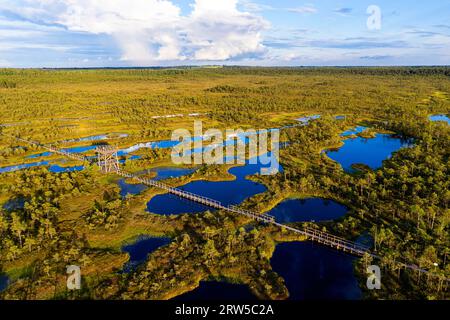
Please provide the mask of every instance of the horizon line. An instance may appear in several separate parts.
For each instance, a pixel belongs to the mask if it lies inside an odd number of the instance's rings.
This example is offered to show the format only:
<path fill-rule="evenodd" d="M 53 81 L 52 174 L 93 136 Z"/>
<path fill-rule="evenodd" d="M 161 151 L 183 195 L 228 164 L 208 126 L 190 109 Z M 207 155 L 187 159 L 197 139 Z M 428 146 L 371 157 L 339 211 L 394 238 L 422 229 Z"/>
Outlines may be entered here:
<path fill-rule="evenodd" d="M 122 66 L 100 67 L 28 67 L 0 67 L 0 69 L 15 70 L 13 69 L 20 70 L 89 70 L 112 69 L 160 69 L 193 68 L 215 69 L 222 68 L 252 68 L 281 69 L 296 68 L 300 69 L 317 68 L 431 68 L 442 67 L 446 68 L 450 67 L 450 64 L 444 64 L 440 65 L 435 65 L 356 65 L 352 66 L 348 65 L 328 65 L 330 66 L 314 65 L 309 66 L 295 65 L 290 66 L 282 65 L 265 66 L 263 65 L 184 65 L 162 66 Z"/>

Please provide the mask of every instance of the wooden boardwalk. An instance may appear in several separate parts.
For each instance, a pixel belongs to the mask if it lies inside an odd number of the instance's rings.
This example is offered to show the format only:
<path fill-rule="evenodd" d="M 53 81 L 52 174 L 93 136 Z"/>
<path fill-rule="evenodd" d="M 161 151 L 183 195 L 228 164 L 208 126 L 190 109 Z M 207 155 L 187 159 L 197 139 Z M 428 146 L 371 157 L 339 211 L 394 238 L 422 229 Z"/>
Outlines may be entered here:
<path fill-rule="evenodd" d="M 365 254 L 371 254 L 368 247 L 350 241 L 313 228 L 306 227 L 302 228 L 296 228 L 276 222 L 274 217 L 264 213 L 259 213 L 243 209 L 236 206 L 224 206 L 221 202 L 195 194 L 176 188 L 171 187 L 163 183 L 150 179 L 142 178 L 120 170 L 117 172 L 120 176 L 133 179 L 140 183 L 158 188 L 164 190 L 169 193 L 177 196 L 209 207 L 243 215 L 263 223 L 270 224 L 286 229 L 306 237 L 310 240 L 320 244 L 358 256 L 362 256 Z"/>
<path fill-rule="evenodd" d="M 44 145 L 39 142 L 28 140 L 27 140 L 17 137 L 5 134 L 2 135 L 4 135 L 12 138 L 22 142 L 42 148 L 53 153 L 61 155 L 69 158 L 74 160 L 83 161 L 83 162 L 88 160 L 85 156 L 77 153 L 73 153 L 62 150 L 50 145 Z"/>
<path fill-rule="evenodd" d="M 150 186 L 158 188 L 182 198 L 213 208 L 243 215 L 263 223 L 273 225 L 293 232 L 299 234 L 316 243 L 336 249 L 360 257 L 367 255 L 377 259 L 381 259 L 381 257 L 371 252 L 370 248 L 337 236 L 309 227 L 305 227 L 297 228 L 276 222 L 275 218 L 267 214 L 254 212 L 240 208 L 236 206 L 225 206 L 219 201 L 191 193 L 178 188 L 171 187 L 161 182 L 150 179 L 137 176 L 119 169 L 115 173 L 125 178 L 133 179 L 140 183 Z M 31 141 L 5 134 L 3 134 L 25 143 L 41 147 L 49 151 L 75 160 L 83 161 L 90 161 L 86 157 L 80 154 L 67 152 L 52 146 L 47 146 L 35 141 Z M 439 277 L 427 270 L 422 269 L 415 265 L 398 262 L 401 267 L 410 269 L 430 276 Z M 450 282 L 448 278 L 443 281 Z"/>
<path fill-rule="evenodd" d="M 86 157 L 77 153 L 72 153 L 62 150 L 56 148 L 52 146 L 46 146 L 44 148 L 53 153 L 61 155 L 69 158 L 73 160 L 78 160 L 84 162 L 88 160 Z"/>
<path fill-rule="evenodd" d="M 227 206 L 216 200 L 205 197 L 185 191 L 179 188 L 175 188 L 158 181 L 137 176 L 119 169 L 115 173 L 125 178 L 129 178 L 143 184 L 161 189 L 169 193 L 177 196 L 209 207 L 234 213 L 246 216 L 254 220 L 286 229 L 306 237 L 312 241 L 339 250 L 358 256 L 362 256 L 366 254 L 374 256 L 369 250 L 369 248 L 351 241 L 338 237 L 316 229 L 307 227 L 301 228 L 296 228 L 276 222 L 274 217 L 264 213 L 259 213 L 243 209 L 233 205 Z M 85 162 L 89 160 L 83 155 L 62 150 L 50 145 L 44 145 L 38 142 L 24 139 L 6 134 L 2 134 L 25 143 L 40 147 L 53 153 L 58 154 L 71 159 Z"/>

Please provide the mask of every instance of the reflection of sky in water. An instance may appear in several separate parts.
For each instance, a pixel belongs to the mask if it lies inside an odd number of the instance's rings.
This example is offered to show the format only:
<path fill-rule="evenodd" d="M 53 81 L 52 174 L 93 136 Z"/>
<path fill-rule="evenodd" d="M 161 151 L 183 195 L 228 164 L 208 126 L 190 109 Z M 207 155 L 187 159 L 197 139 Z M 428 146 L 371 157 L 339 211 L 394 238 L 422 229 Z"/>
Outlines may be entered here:
<path fill-rule="evenodd" d="M 124 198 L 128 195 L 136 195 L 140 193 L 148 188 L 146 185 L 141 184 L 137 184 L 127 183 L 125 179 L 121 179 L 117 182 L 120 189 L 120 195 Z"/>
<path fill-rule="evenodd" d="M 68 148 L 60 149 L 65 152 L 76 153 L 82 153 L 87 152 L 93 150 L 94 150 L 98 147 L 94 145 L 90 146 L 80 146 Z"/>
<path fill-rule="evenodd" d="M 280 223 L 303 222 L 316 221 L 314 222 L 334 220 L 342 217 L 349 210 L 345 206 L 331 200 L 327 200 L 319 198 L 310 198 L 306 199 L 289 199 L 282 202 L 268 212 L 268 214 L 275 217 L 276 221 Z"/>
<path fill-rule="evenodd" d="M 50 152 L 43 152 L 45 153 L 41 153 L 28 156 L 25 158 L 32 159 L 33 159 L 41 157 L 47 157 L 52 155 L 52 153 Z"/>
<path fill-rule="evenodd" d="M 22 170 L 27 168 L 43 166 L 48 166 L 50 162 L 46 161 L 41 161 L 43 162 L 38 162 L 32 163 L 13 166 L 11 166 L 0 168 L 0 173 L 12 172 Z M 84 169 L 84 166 L 60 167 L 62 166 L 56 165 L 50 165 L 49 170 L 49 171 L 54 173 L 67 172 L 80 171 Z"/>
<path fill-rule="evenodd" d="M 188 175 L 196 171 L 196 168 L 187 168 L 167 167 L 163 167 L 159 168 L 154 168 L 149 171 L 158 173 L 157 174 L 157 176 L 152 180 L 163 180 L 171 178 L 176 178 Z"/>
<path fill-rule="evenodd" d="M 80 142 L 87 141 L 99 141 L 108 139 L 108 135 L 104 134 L 102 135 L 98 135 L 86 137 L 75 139 L 71 139 L 62 141 L 62 143 Z"/>
<path fill-rule="evenodd" d="M 0 274 L 0 292 L 4 291 L 7 288 L 9 284 L 9 280 L 7 276 L 5 275 Z"/>
<path fill-rule="evenodd" d="M 298 121 L 303 125 L 307 125 L 312 120 L 316 120 L 321 118 L 321 115 L 310 115 L 312 116 L 307 116 L 296 119 Z"/>
<path fill-rule="evenodd" d="M 128 160 L 137 160 L 142 158 L 142 156 L 137 155 L 133 155 L 129 157 Z"/>
<path fill-rule="evenodd" d="M 16 199 L 11 199 L 6 202 L 3 206 L 3 209 L 10 211 L 21 209 L 23 208 L 25 203 L 25 199 L 23 198 L 14 198 Z"/>
<path fill-rule="evenodd" d="M 438 121 L 442 121 L 448 123 L 446 124 L 450 124 L 450 118 L 448 116 L 444 115 L 432 115 L 434 116 L 430 116 L 429 119 L 434 122 Z"/>
<path fill-rule="evenodd" d="M 341 134 L 342 137 L 348 137 L 346 136 L 356 135 L 363 132 L 367 129 L 367 127 L 361 126 L 357 126 L 357 127 L 350 129 L 346 131 Z"/>
<path fill-rule="evenodd" d="M 165 149 L 172 148 L 179 145 L 183 143 L 187 143 L 186 149 L 192 146 L 192 149 L 186 151 L 186 155 L 204 152 L 206 150 L 211 150 L 218 146 L 224 146 L 235 145 L 238 143 L 235 141 L 239 140 L 245 144 L 248 144 L 250 140 L 249 136 L 250 137 L 262 131 L 263 130 L 258 130 L 254 131 L 244 132 L 234 135 L 230 135 L 222 142 L 217 143 L 213 143 L 213 139 L 209 136 L 187 138 L 183 141 L 179 141 L 165 140 L 153 142 L 144 143 L 140 143 L 132 146 L 128 148 L 123 149 L 118 152 L 118 155 L 121 156 L 137 151 L 143 148 L 156 149 Z M 203 142 L 206 146 L 196 146 L 194 142 Z M 268 132 L 277 131 L 280 129 L 268 129 Z"/>
<path fill-rule="evenodd" d="M 142 148 L 172 148 L 181 142 L 166 140 L 163 141 L 138 144 L 126 149 L 123 149 L 118 152 L 118 156 L 125 156 L 132 152 L 136 151 Z M 237 145 L 236 140 L 239 140 L 245 144 L 249 144 L 252 135 L 254 135 L 254 132 L 245 132 L 232 138 L 225 140 L 222 145 L 223 146 Z M 0 173 L 20 170 L 36 166 L 44 166 L 49 164 L 49 161 L 42 161 L 33 163 L 11 166 L 0 168 Z M 72 153 L 83 153 L 94 150 L 98 146 L 92 145 L 90 146 L 80 146 L 61 149 L 62 151 Z M 201 153 L 206 151 L 210 151 L 222 144 L 217 145 L 209 145 L 191 150 L 187 150 L 184 154 L 189 155 L 192 153 Z M 78 166 L 69 168 L 61 168 L 60 166 L 54 165 L 49 170 L 53 172 L 76 171 L 82 170 L 82 167 Z M 52 155 L 51 151 L 29 156 L 26 158 L 35 158 L 48 156 Z M 229 156 L 225 155 L 225 162 L 230 162 L 235 159 L 235 156 Z M 127 160 L 136 160 L 142 157 L 138 155 L 131 155 Z M 199 137 L 195 137 L 190 139 L 193 142 L 203 140 Z M 121 159 L 120 163 L 125 163 L 125 159 Z M 279 130 L 277 129 L 270 129 L 269 132 Z M 89 157 L 92 161 L 96 156 Z"/>
<path fill-rule="evenodd" d="M 75 139 L 64 140 L 57 143 L 69 143 L 80 142 L 95 141 L 99 141 L 111 139 L 116 137 L 119 138 L 123 138 L 128 137 L 128 134 L 123 133 L 117 134 L 116 133 L 110 135 L 106 134 L 98 135 Z M 82 146 L 78 147 L 74 147 L 66 148 L 62 149 L 63 151 L 81 153 L 85 152 L 90 151 L 96 148 L 96 146 Z M 42 157 L 47 157 L 53 154 L 50 152 L 45 152 L 36 154 L 25 157 L 32 159 Z"/>
<path fill-rule="evenodd" d="M 392 135 L 388 134 L 377 134 L 375 138 L 366 139 L 359 137 L 352 139 L 348 139 L 344 141 L 344 145 L 340 148 L 336 150 L 330 150 L 326 152 L 331 159 L 341 164 L 344 170 L 348 172 L 352 172 L 356 171 L 352 167 L 353 164 L 364 164 L 375 170 L 381 167 L 383 161 L 390 158 L 393 152 L 397 151 L 403 147 L 408 147 L 410 143 Z"/>
<path fill-rule="evenodd" d="M 72 153 L 84 153 L 89 151 L 94 150 L 98 147 L 94 145 L 90 146 L 81 146 L 66 148 L 61 149 L 61 151 Z M 41 153 L 28 156 L 25 158 L 33 159 L 41 157 L 47 157 L 52 155 L 54 153 L 50 152 L 43 152 L 45 153 Z"/>
<path fill-rule="evenodd" d="M 17 165 L 13 166 L 9 166 L 0 168 L 0 173 L 11 172 L 20 170 L 33 167 L 41 166 L 45 166 L 49 164 L 49 162 L 47 161 L 41 161 L 43 162 L 38 162 L 26 164 Z"/>
<path fill-rule="evenodd" d="M 185 151 L 186 156 L 193 153 L 210 152 L 215 148 L 219 148 L 222 146 L 237 146 L 237 141 L 243 142 L 247 146 L 251 140 L 251 136 L 256 133 L 251 131 L 245 132 L 230 136 L 222 143 L 211 145 L 210 139 L 206 136 L 202 137 L 191 137 L 190 142 L 205 141 L 206 146 L 198 147 Z M 155 142 L 141 143 L 119 151 L 118 155 L 123 156 L 127 155 L 142 148 L 150 148 L 155 149 L 159 148 L 164 149 L 171 148 L 179 144 L 179 141 L 164 140 Z M 15 171 L 31 167 L 48 165 L 48 161 L 39 162 L 19 165 L 0 168 L 0 173 Z M 94 150 L 97 146 L 90 145 L 92 146 L 80 146 L 62 149 L 64 151 L 68 152 L 83 153 Z M 109 139 L 108 135 L 98 135 L 79 139 L 67 140 L 68 141 L 91 141 Z M 51 167 L 51 172 L 76 171 L 81 170 L 82 166 L 73 167 L 64 169 L 56 165 Z M 367 127 L 359 126 L 355 128 L 347 131 L 341 135 L 344 137 L 364 131 Z M 306 124 L 311 120 L 318 119 L 322 116 L 318 115 L 313 115 L 311 116 L 303 117 L 298 119 L 299 122 Z M 53 153 L 50 152 L 41 153 L 29 156 L 26 158 L 35 158 L 49 156 Z M 234 163 L 237 156 L 228 156 L 224 154 L 225 160 L 224 162 Z M 141 156 L 135 155 L 131 155 L 127 160 L 136 160 L 141 158 Z M 273 128 L 266 131 L 278 131 L 279 129 Z M 342 119 L 346 116 L 337 116 L 336 119 Z M 126 134 L 120 134 L 119 137 L 126 137 Z M 281 147 L 286 147 L 286 143 L 281 145 Z M 90 159 L 94 159 L 96 157 L 91 155 Z M 119 162 L 124 163 L 123 159 Z M 224 153 L 227 151 L 223 149 Z"/>
<path fill-rule="evenodd" d="M 152 172 L 156 172 L 157 176 L 152 180 L 163 180 L 171 178 L 175 178 L 191 174 L 196 170 L 195 168 L 191 169 L 180 168 L 168 167 L 164 167 L 162 168 L 154 168 L 146 171 L 143 173 Z M 121 179 L 117 182 L 121 190 L 120 193 L 122 197 L 126 197 L 128 194 L 132 195 L 136 195 L 140 193 L 148 188 L 148 186 L 141 184 L 131 184 L 127 183 L 125 179 Z"/>
<path fill-rule="evenodd" d="M 356 258 L 333 249 L 315 244 L 309 241 L 297 242 L 282 243 L 277 245 L 271 261 L 272 269 L 284 279 L 290 295 L 289 300 L 354 300 L 361 299 L 362 294 L 355 276 L 353 272 L 353 262 Z"/>
<path fill-rule="evenodd" d="M 144 237 L 140 237 L 134 243 L 129 245 L 123 246 L 122 251 L 126 252 L 130 255 L 130 259 L 124 267 L 124 272 L 130 272 L 138 266 L 146 261 L 148 255 L 156 250 L 161 247 L 169 244 L 171 240 L 170 238 L 158 238 Z"/>
<path fill-rule="evenodd" d="M 62 167 L 58 165 L 52 165 L 49 167 L 49 171 L 55 173 L 67 172 L 82 171 L 84 168 L 84 166 L 78 166 L 66 167 Z"/>
<path fill-rule="evenodd" d="M 262 168 L 268 167 L 268 165 L 264 165 L 257 160 L 255 164 L 251 164 L 252 160 L 247 160 L 246 165 L 234 167 L 229 170 L 230 174 L 234 175 L 236 179 L 232 181 L 195 181 L 187 184 L 179 188 L 179 189 L 219 201 L 225 206 L 232 205 L 237 205 L 246 199 L 256 194 L 262 193 L 267 190 L 265 186 L 246 179 L 246 176 L 250 175 L 259 174 Z M 148 211 L 157 214 L 167 215 L 197 212 L 202 212 L 213 209 L 166 193 L 154 196 L 147 204 Z M 283 169 L 280 165 L 280 173 Z"/>

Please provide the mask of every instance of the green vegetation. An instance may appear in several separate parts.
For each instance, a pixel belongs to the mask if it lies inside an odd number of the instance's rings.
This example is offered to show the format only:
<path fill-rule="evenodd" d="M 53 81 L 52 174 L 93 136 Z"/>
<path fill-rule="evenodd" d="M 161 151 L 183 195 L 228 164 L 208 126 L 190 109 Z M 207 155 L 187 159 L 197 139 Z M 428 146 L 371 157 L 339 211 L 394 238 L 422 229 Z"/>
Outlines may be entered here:
<path fill-rule="evenodd" d="M 270 190 L 274 193 L 284 194 L 300 190 L 304 193 L 337 200 L 351 208 L 350 214 L 336 223 L 323 225 L 334 233 L 345 236 L 349 234 L 356 236 L 366 231 L 370 232 L 374 239 L 376 252 L 383 258 L 379 263 L 384 267 L 388 278 L 395 276 L 398 285 L 385 284 L 383 291 L 368 291 L 367 295 L 380 298 L 444 298 L 443 289 L 450 270 L 448 265 L 449 231 L 449 152 L 449 128 L 445 125 L 430 124 L 425 121 L 408 124 L 404 131 L 398 122 L 385 125 L 385 129 L 392 129 L 416 137 L 415 147 L 400 150 L 390 160 L 386 160 L 383 167 L 375 172 L 369 169 L 354 175 L 347 174 L 323 155 L 317 145 L 334 145 L 333 136 L 324 136 L 321 142 L 316 140 L 312 133 L 303 135 L 304 131 L 316 131 L 315 125 L 324 128 L 329 128 L 334 123 L 325 119 L 319 121 L 305 129 L 289 129 L 291 143 L 282 155 L 282 159 L 289 159 L 293 165 L 285 165 L 285 173 L 277 175 L 278 179 L 266 178 L 261 180 L 270 185 Z M 420 281 L 419 274 L 402 269 L 399 263 L 415 264 L 421 268 L 432 270 L 435 276 Z M 412 288 L 409 292 L 401 288 Z"/>
<path fill-rule="evenodd" d="M 121 215 L 123 207 L 122 200 L 120 197 L 120 192 L 118 186 L 109 192 L 107 191 L 104 192 L 103 197 L 100 201 L 95 201 L 94 205 L 90 211 L 86 214 L 85 218 L 91 229 L 100 226 L 104 226 L 105 230 L 115 229 L 118 225 Z"/>
<path fill-rule="evenodd" d="M 201 119 L 208 128 L 272 128 L 296 123 L 295 119 L 303 115 L 322 114 L 321 118 L 306 126 L 283 129 L 281 139 L 290 143 L 280 153 L 283 172 L 273 176 L 252 176 L 248 178 L 266 185 L 268 191 L 246 200 L 241 206 L 264 213 L 286 198 L 316 196 L 335 200 L 349 207 L 349 213 L 341 220 L 311 225 L 353 240 L 367 231 L 374 239 L 375 250 L 382 258 L 378 263 L 383 269 L 383 290 L 369 291 L 365 289 L 365 266 L 372 262 L 365 257 L 354 264 L 366 299 L 448 299 L 449 257 L 450 187 L 449 174 L 450 130 L 448 124 L 428 121 L 430 114 L 448 114 L 450 110 L 450 68 L 231 68 L 104 70 L 0 70 L 0 105 L 2 132 L 48 143 L 100 134 L 127 133 L 128 137 L 113 137 L 103 143 L 125 147 L 140 143 L 170 138 L 173 128 L 192 129 L 194 119 Z M 221 212 L 162 216 L 146 213 L 146 202 L 161 191 L 150 188 L 135 196 L 121 198 L 116 184 L 118 177 L 102 175 L 94 166 L 88 166 L 82 172 L 52 173 L 46 168 L 34 168 L 0 175 L 0 271 L 7 273 L 14 282 L 1 297 L 23 299 L 79 298 L 106 299 L 168 299 L 195 288 L 201 280 L 218 279 L 247 284 L 259 298 L 284 299 L 289 294 L 281 277 L 271 269 L 270 262 L 276 243 L 303 239 L 270 226 L 256 225 L 248 229 L 251 220 Z M 357 174 L 348 174 L 322 151 L 342 146 L 342 132 L 359 124 L 371 127 L 358 136 L 371 139 L 377 132 L 393 132 L 414 140 L 414 146 L 398 151 L 375 172 L 359 164 Z M 120 245 L 140 235 L 169 236 L 172 242 L 150 254 L 146 262 L 130 274 L 117 273 L 128 260 L 128 255 L 121 252 Z M 0 142 L 0 167 L 43 160 L 24 158 L 43 151 L 2 135 Z M 133 172 L 170 164 L 170 150 L 152 150 L 145 148 L 132 154 L 143 156 L 138 160 L 126 162 L 124 169 Z M 166 181 L 170 185 L 179 186 L 195 180 L 228 180 L 234 178 L 225 171 L 231 166 L 203 166 L 191 175 Z M 69 293 L 65 287 L 65 267 L 69 263 L 83 266 L 83 291 Z M 400 263 L 414 264 L 433 273 L 431 277 L 402 267 Z M 91 144 L 73 141 L 57 145 L 65 148 Z M 60 157 L 53 156 L 45 159 L 55 163 Z M 335 115 L 346 115 L 345 119 L 337 121 Z M 165 119 L 157 116 L 184 115 Z"/>

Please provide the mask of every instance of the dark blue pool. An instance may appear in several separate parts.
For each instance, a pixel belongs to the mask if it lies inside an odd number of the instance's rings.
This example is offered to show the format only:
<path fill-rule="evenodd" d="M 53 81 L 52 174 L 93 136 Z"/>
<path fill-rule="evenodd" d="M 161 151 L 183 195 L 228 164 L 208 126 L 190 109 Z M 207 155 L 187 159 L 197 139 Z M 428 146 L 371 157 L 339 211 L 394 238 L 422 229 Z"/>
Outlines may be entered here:
<path fill-rule="evenodd" d="M 339 218 L 346 214 L 348 210 L 346 206 L 340 204 L 334 201 L 318 198 L 310 198 L 306 199 L 289 199 L 280 203 L 270 211 L 267 213 L 275 217 L 276 221 L 281 223 L 302 222 L 316 221 L 314 222 L 334 220 Z"/>
<path fill-rule="evenodd" d="M 271 264 L 274 271 L 284 278 L 286 286 L 290 294 L 289 300 L 356 300 L 361 299 L 362 294 L 356 278 L 353 273 L 353 262 L 355 258 L 327 247 L 322 246 L 306 241 L 304 242 L 298 242 L 282 243 L 277 245 L 273 256 L 271 260 Z"/>
<path fill-rule="evenodd" d="M 140 264 L 146 261 L 148 255 L 159 248 L 166 245 L 170 243 L 171 239 L 164 237 L 140 237 L 133 243 L 122 247 L 122 251 L 126 252 L 130 255 L 130 259 L 124 268 L 124 272 L 128 272 L 136 268 Z"/>

